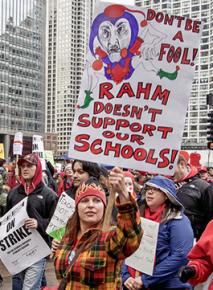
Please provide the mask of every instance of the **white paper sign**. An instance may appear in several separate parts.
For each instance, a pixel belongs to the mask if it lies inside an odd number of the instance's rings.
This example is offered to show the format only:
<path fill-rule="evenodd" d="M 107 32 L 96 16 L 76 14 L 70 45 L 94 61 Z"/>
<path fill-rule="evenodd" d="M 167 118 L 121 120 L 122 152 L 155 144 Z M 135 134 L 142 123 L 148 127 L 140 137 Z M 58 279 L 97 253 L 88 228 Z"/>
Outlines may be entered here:
<path fill-rule="evenodd" d="M 55 163 L 55 167 L 57 170 L 57 172 L 61 172 L 62 170 L 62 164 L 60 163 Z"/>
<path fill-rule="evenodd" d="M 13 148 L 13 155 L 22 155 L 23 147 L 23 133 L 21 132 L 17 132 L 14 137 Z"/>
<path fill-rule="evenodd" d="M 168 175 L 173 175 L 181 144 L 186 114 L 195 68 L 195 61 L 197 56 L 202 30 L 202 23 L 197 20 L 169 15 L 163 12 L 157 12 L 152 9 L 144 9 L 136 7 L 99 2 L 95 14 L 91 29 L 88 52 L 72 130 L 69 151 L 69 157 L 111 165 L 117 165 L 130 168 Z"/>
<path fill-rule="evenodd" d="M 38 153 L 38 154 L 40 158 L 44 158 L 44 148 L 43 137 L 39 135 L 33 135 L 33 141 L 32 148 L 32 152 L 34 152 Z"/>
<path fill-rule="evenodd" d="M 46 230 L 47 233 L 54 238 L 58 240 L 62 238 L 66 224 L 68 220 L 74 212 L 75 210 L 75 201 L 64 192 L 63 192 L 60 197 L 58 202 L 54 213 Z"/>
<path fill-rule="evenodd" d="M 38 261 L 43 258 L 49 255 L 52 252 L 48 246 L 37 230 L 27 229 L 24 226 L 24 221 L 30 217 L 27 214 L 26 208 L 27 204 L 27 197 L 21 201 L 0 219 L 0 258 L 7 269 L 12 276 L 22 271 Z"/>
<path fill-rule="evenodd" d="M 143 273 L 145 273 L 149 275 L 152 275 L 155 261 L 156 250 L 158 234 L 159 227 L 159 223 L 143 218 L 141 218 L 141 225 L 144 232 L 140 245 L 137 251 L 136 251 L 129 257 L 125 260 L 125 263 L 135 269 Z"/>

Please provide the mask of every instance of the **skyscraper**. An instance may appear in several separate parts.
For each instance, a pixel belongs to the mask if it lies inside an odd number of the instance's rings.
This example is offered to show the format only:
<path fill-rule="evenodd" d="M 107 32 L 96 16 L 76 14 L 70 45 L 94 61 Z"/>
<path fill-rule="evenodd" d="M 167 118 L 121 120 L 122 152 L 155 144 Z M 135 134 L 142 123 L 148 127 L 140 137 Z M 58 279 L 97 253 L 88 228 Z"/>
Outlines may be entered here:
<path fill-rule="evenodd" d="M 212 0 L 178 0 L 174 1 L 170 0 L 135 0 L 135 4 L 141 7 L 148 8 L 152 8 L 158 11 L 163 11 L 175 15 L 179 15 L 195 19 L 203 20 L 203 25 L 204 23 L 199 56 L 198 56 L 194 79 L 186 117 L 182 143 L 183 148 L 188 149 L 206 149 L 206 137 L 207 113 L 209 109 L 206 103 L 206 95 L 213 92 L 213 21 L 212 17 L 213 13 L 213 9 Z"/>
<path fill-rule="evenodd" d="M 0 143 L 4 143 L 6 156 L 8 155 L 9 146 L 11 139 L 17 131 L 22 131 L 25 136 L 31 136 L 34 134 L 40 134 L 44 133 L 44 107 L 45 101 L 44 92 L 45 70 L 44 72 L 45 44 L 45 24 L 46 0 L 0 0 Z"/>
<path fill-rule="evenodd" d="M 76 103 L 78 97 L 87 49 L 88 39 L 95 0 L 49 0 L 48 3 L 47 40 L 46 65 L 47 70 L 46 77 L 46 133 L 58 133 L 58 154 L 63 154 L 67 152 L 73 123 Z"/>

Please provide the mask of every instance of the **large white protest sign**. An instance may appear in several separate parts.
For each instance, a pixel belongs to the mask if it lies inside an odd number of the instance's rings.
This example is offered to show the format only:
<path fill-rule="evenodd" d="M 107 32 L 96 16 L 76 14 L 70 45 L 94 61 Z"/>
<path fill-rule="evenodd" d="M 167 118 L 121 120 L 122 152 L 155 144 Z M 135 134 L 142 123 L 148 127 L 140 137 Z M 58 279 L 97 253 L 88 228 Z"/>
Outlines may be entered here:
<path fill-rule="evenodd" d="M 143 218 L 141 218 L 141 224 L 142 228 L 144 231 L 142 239 L 139 247 L 137 251 L 136 251 L 129 257 L 125 260 L 126 264 L 139 271 L 146 274 L 151 275 L 153 274 L 153 270 L 155 261 L 156 249 L 158 234 L 159 227 L 159 223 Z"/>
<path fill-rule="evenodd" d="M 46 170 L 46 163 L 44 157 L 45 159 L 45 155 L 44 146 L 43 137 L 39 135 L 33 135 L 32 150 L 32 152 L 37 154 L 39 156 L 41 163 L 42 166 L 42 170 Z"/>
<path fill-rule="evenodd" d="M 32 148 L 32 152 L 38 153 L 39 157 L 44 158 L 44 148 L 43 137 L 39 135 L 33 135 L 33 141 Z"/>
<path fill-rule="evenodd" d="M 0 258 L 7 269 L 11 275 L 17 274 L 41 259 L 47 256 L 52 252 L 37 230 L 27 229 L 24 226 L 24 221 L 29 218 L 26 211 L 27 201 L 27 197 L 21 201 L 0 219 Z"/>
<path fill-rule="evenodd" d="M 69 156 L 73 158 L 91 161 L 148 171 L 172 175 L 177 161 L 178 153 L 180 149 L 187 107 L 195 69 L 195 60 L 197 56 L 202 27 L 200 21 L 182 17 L 169 15 L 162 12 L 156 12 L 152 9 L 141 9 L 137 7 L 110 4 L 101 2 L 96 9 L 89 40 L 89 46 L 71 137 L 69 151 Z"/>
<path fill-rule="evenodd" d="M 52 237 L 57 240 L 61 240 L 62 237 L 65 231 L 65 227 L 68 220 L 71 216 L 73 213 L 75 209 L 75 201 L 64 192 L 63 192 L 60 197 L 58 202 L 54 213 L 46 230 L 47 233 Z"/>
<path fill-rule="evenodd" d="M 22 155 L 23 147 L 23 133 L 21 132 L 17 132 L 14 137 L 13 148 L 13 155 Z"/>

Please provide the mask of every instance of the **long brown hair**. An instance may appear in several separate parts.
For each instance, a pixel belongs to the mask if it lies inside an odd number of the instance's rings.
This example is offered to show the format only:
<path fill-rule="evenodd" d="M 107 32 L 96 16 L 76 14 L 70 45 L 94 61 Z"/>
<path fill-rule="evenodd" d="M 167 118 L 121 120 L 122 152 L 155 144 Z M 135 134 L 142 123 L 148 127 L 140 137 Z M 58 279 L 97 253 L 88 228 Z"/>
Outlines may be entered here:
<path fill-rule="evenodd" d="M 78 233 L 80 230 L 80 219 L 78 213 L 78 209 L 76 208 L 72 216 L 68 219 L 65 230 L 65 235 L 64 233 L 63 239 L 70 240 L 76 241 L 75 240 L 77 239 Z"/>
<path fill-rule="evenodd" d="M 73 214 L 69 219 L 66 226 L 65 233 L 62 239 L 60 246 L 64 245 L 62 244 L 64 243 L 68 244 L 73 244 L 77 241 L 78 237 L 78 234 L 80 230 L 80 220 L 78 212 L 78 211 L 77 207 L 75 211 Z M 97 230 L 93 231 L 86 241 L 85 241 L 79 246 L 78 251 L 81 252 L 82 252 L 91 248 L 95 241 L 101 233 L 101 228 L 100 230 L 97 226 Z M 102 220 L 101 220 L 98 224 L 102 225 L 104 218 L 105 210 L 104 208 L 104 212 Z"/>

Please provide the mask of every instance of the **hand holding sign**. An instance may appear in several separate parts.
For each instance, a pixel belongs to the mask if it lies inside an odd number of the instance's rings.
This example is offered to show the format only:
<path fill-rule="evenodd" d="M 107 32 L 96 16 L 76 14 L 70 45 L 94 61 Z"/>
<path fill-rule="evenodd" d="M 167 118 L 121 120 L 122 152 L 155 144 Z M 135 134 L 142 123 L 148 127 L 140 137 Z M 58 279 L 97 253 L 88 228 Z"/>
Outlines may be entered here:
<path fill-rule="evenodd" d="M 110 195 L 108 201 L 107 207 L 103 224 L 103 231 L 107 231 L 110 226 L 112 210 L 113 208 L 115 198 L 115 194 L 118 193 L 119 194 L 120 202 L 120 203 L 124 203 L 128 201 L 129 201 L 129 195 L 127 189 L 125 185 L 123 173 L 122 169 L 116 167 L 111 170 L 109 177 Z"/>
<path fill-rule="evenodd" d="M 52 252 L 52 254 L 55 254 L 56 250 L 57 250 L 60 243 L 61 242 L 55 239 L 53 239 L 52 243 L 51 247 L 52 246 L 51 248 Z"/>
<path fill-rule="evenodd" d="M 132 290 L 140 290 L 142 288 L 142 284 L 141 277 L 139 276 L 135 278 L 131 277 L 129 277 L 125 282 L 124 284 L 127 289 Z"/>
<path fill-rule="evenodd" d="M 37 220 L 33 218 L 28 218 L 30 219 L 26 219 L 24 224 L 27 229 L 37 229 L 38 227 L 38 221 Z"/>
<path fill-rule="evenodd" d="M 119 194 L 120 201 L 121 203 L 125 203 L 125 202 L 129 201 L 129 195 L 127 189 L 125 185 L 124 177 L 122 169 L 118 168 L 120 167 L 116 167 L 112 169 L 109 176 L 109 182 L 111 186 L 113 191 Z"/>
<path fill-rule="evenodd" d="M 130 277 L 126 280 L 124 284 L 127 289 L 132 290 L 138 290 L 142 288 L 142 283 L 140 275 L 139 277 L 135 278 Z"/>

